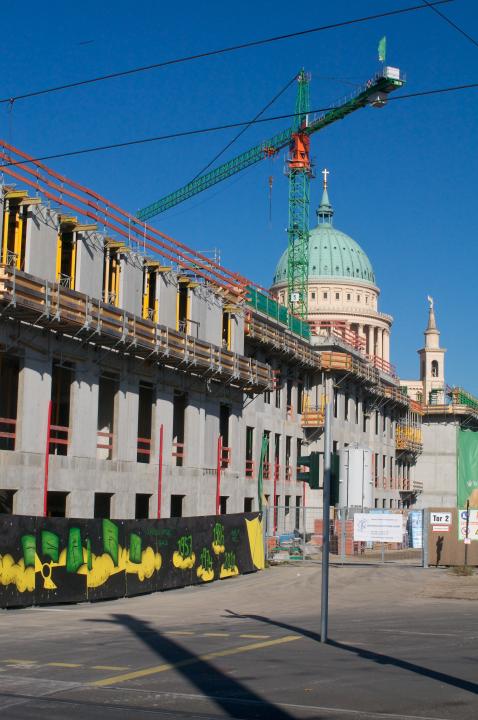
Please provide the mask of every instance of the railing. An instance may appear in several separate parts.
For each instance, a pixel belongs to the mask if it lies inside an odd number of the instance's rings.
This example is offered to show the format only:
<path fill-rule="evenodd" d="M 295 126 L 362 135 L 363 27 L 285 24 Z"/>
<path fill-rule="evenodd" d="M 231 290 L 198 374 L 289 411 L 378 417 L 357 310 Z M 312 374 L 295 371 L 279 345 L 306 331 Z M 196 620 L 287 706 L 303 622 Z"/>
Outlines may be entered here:
<path fill-rule="evenodd" d="M 152 449 L 151 450 L 152 442 L 151 438 L 147 438 L 137 437 L 137 462 L 149 463 L 151 459 Z"/>
<path fill-rule="evenodd" d="M 319 409 L 303 409 L 301 417 L 301 426 L 304 428 L 315 428 L 324 426 L 325 419 L 324 412 Z"/>
<path fill-rule="evenodd" d="M 69 436 L 70 430 L 69 426 L 50 425 L 50 434 L 49 438 L 50 452 L 51 454 L 51 446 L 54 446 L 54 451 L 58 454 L 63 454 L 63 453 L 58 452 L 58 447 L 60 448 L 65 447 L 65 451 L 70 442 Z M 65 437 L 52 436 L 51 432 L 59 433 Z M 65 454 L 67 454 L 66 450 L 64 454 Z"/>
<path fill-rule="evenodd" d="M 407 426 L 397 425 L 396 430 L 396 435 L 395 444 L 397 450 L 407 450 L 417 452 L 421 451 L 422 447 L 422 432 L 420 428 Z"/>
<path fill-rule="evenodd" d="M 0 418 L 0 438 L 4 438 L 8 441 L 4 445 L 11 445 L 11 447 L 2 448 L 2 449 L 15 450 L 16 432 L 16 426 L 17 420 L 13 418 Z M 6 426 L 9 428 L 13 428 L 13 432 L 2 429 L 2 426 Z"/>
<path fill-rule="evenodd" d="M 184 449 L 185 447 L 185 443 L 176 441 L 172 443 L 172 457 L 176 459 L 176 466 L 182 466 L 185 455 Z"/>
<path fill-rule="evenodd" d="M 372 355 L 374 356 L 367 356 L 368 361 L 376 368 L 393 377 L 397 377 L 396 367 L 392 364 L 378 356 Z"/>
<path fill-rule="evenodd" d="M 254 460 L 246 459 L 245 468 L 245 474 L 246 478 L 254 479 L 254 471 L 255 467 Z"/>
<path fill-rule="evenodd" d="M 366 341 L 364 337 L 360 336 L 357 332 L 352 330 L 346 325 L 345 321 L 320 321 L 312 324 L 312 330 L 313 334 L 319 335 L 323 334 L 332 335 L 341 339 L 353 348 L 364 353 L 366 352 Z"/>
<path fill-rule="evenodd" d="M 103 431 L 97 431 L 97 449 L 103 449 L 108 451 L 109 456 L 111 456 L 113 448 L 113 441 L 114 433 L 111 433 Z M 108 442 L 105 442 L 102 440 L 107 438 Z"/>
<path fill-rule="evenodd" d="M 95 342 L 104 347 L 109 347 L 129 352 L 133 345 L 135 356 L 145 359 L 154 356 L 161 359 L 166 365 L 186 369 L 191 368 L 195 374 L 214 374 L 216 378 L 229 383 L 233 386 L 261 392 L 271 387 L 272 378 L 270 366 L 255 359 L 243 356 L 153 322 L 68 288 L 63 288 L 57 283 L 48 282 L 0 264 L 0 307 L 8 306 L 10 314 L 27 322 L 50 328 L 51 318 L 55 318 L 55 327 L 60 332 L 77 336 L 86 332 L 90 342 Z"/>

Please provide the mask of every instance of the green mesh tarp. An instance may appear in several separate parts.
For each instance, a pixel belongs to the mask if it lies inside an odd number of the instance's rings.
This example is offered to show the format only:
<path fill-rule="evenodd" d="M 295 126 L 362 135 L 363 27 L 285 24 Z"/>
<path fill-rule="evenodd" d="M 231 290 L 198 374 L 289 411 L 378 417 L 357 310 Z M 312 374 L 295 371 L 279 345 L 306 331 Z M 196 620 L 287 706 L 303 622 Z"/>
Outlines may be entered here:
<path fill-rule="evenodd" d="M 474 507 L 478 508 L 478 432 L 471 430 L 458 429 L 457 444 L 457 502 L 459 508 L 465 508 L 468 500 L 470 501 L 470 507 Z"/>

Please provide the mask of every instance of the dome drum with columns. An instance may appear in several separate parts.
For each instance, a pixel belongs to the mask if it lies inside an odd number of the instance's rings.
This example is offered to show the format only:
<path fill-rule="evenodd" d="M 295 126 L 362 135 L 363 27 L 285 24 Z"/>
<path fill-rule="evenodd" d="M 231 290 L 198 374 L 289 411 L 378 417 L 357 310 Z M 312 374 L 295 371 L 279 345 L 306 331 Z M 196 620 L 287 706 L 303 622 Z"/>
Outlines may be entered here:
<path fill-rule="evenodd" d="M 378 311 L 378 298 L 380 291 L 375 282 L 375 277 L 371 263 L 361 247 L 350 237 L 333 226 L 334 212 L 329 200 L 327 185 L 328 170 L 323 170 L 324 179 L 322 200 L 317 212 L 317 226 L 310 231 L 309 243 L 308 298 L 308 318 L 313 334 L 320 335 L 337 334 L 359 350 L 376 360 L 376 365 L 386 370 L 390 370 L 390 332 L 393 318 Z M 287 269 L 288 251 L 285 250 L 277 265 L 271 291 L 280 303 L 287 305 Z"/>

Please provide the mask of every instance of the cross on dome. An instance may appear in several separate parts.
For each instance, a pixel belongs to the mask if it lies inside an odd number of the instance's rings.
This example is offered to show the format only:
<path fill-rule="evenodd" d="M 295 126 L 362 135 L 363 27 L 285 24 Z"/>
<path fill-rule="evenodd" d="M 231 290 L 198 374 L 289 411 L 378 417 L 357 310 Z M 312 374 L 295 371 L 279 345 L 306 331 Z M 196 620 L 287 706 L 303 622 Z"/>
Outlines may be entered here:
<path fill-rule="evenodd" d="M 327 188 L 327 177 L 330 173 L 331 172 L 327 169 L 325 167 L 322 171 L 323 179 L 323 189 L 326 190 Z"/>

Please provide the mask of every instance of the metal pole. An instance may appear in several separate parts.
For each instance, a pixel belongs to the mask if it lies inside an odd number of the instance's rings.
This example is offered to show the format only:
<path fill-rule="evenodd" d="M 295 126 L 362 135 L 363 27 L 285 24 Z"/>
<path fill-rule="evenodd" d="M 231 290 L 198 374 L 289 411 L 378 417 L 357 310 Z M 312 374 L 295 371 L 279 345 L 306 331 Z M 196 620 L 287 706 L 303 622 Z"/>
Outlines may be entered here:
<path fill-rule="evenodd" d="M 466 568 L 467 566 L 468 553 L 469 535 L 469 500 L 467 500 L 466 511 L 466 515 L 465 538 L 465 545 L 464 564 Z"/>
<path fill-rule="evenodd" d="M 48 406 L 47 426 L 46 441 L 45 461 L 44 468 L 44 486 L 43 509 L 43 516 L 46 517 L 47 515 L 47 500 L 48 490 L 49 468 L 49 452 L 51 429 L 52 402 L 50 399 Z"/>
<path fill-rule="evenodd" d="M 307 483 L 303 482 L 303 487 L 302 510 L 302 544 L 303 560 L 305 560 L 306 548 L 306 484 Z"/>
<path fill-rule="evenodd" d="M 222 445 L 223 439 L 221 434 L 218 438 L 217 453 L 217 471 L 216 494 L 216 515 L 220 515 L 220 498 L 221 476 L 222 454 Z"/>
<path fill-rule="evenodd" d="M 321 643 L 327 642 L 328 636 L 328 597 L 329 575 L 329 540 L 330 530 L 329 526 L 330 506 L 331 455 L 331 429 L 333 398 L 333 378 L 326 379 L 326 396 L 325 419 L 324 442 L 324 470 L 323 493 L 323 529 L 322 562 L 321 605 Z"/>
<path fill-rule="evenodd" d="M 344 564 L 346 555 L 346 528 L 347 510 L 344 506 L 341 510 L 341 559 L 342 565 Z"/>
<path fill-rule="evenodd" d="M 159 442 L 159 453 L 158 476 L 158 497 L 157 518 L 160 519 L 161 517 L 162 491 L 162 484 L 163 462 L 163 424 L 160 425 Z"/>

